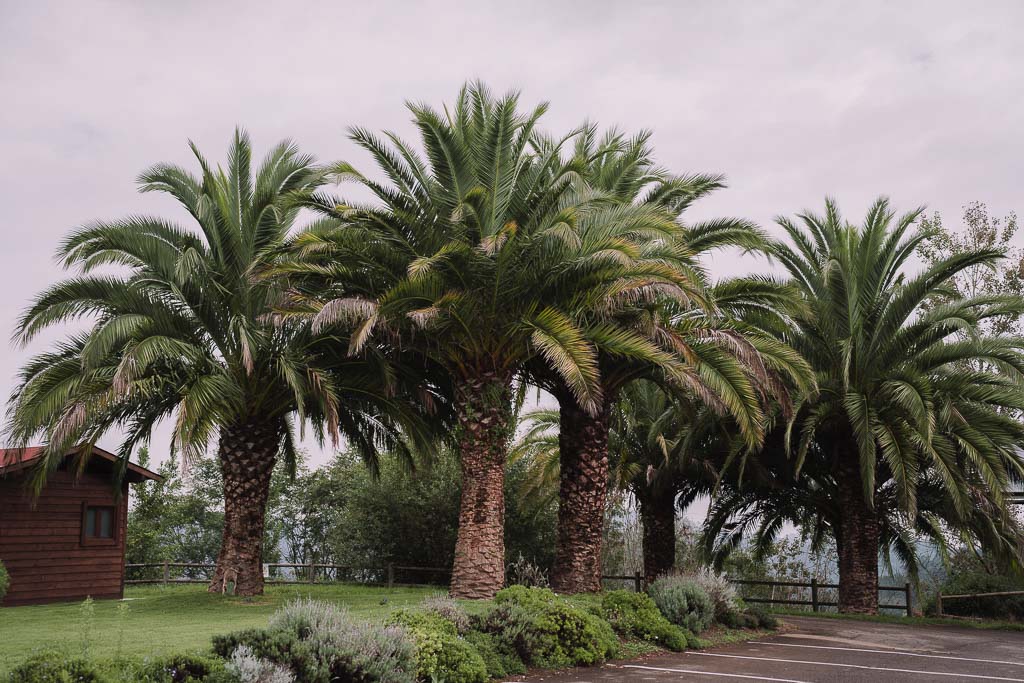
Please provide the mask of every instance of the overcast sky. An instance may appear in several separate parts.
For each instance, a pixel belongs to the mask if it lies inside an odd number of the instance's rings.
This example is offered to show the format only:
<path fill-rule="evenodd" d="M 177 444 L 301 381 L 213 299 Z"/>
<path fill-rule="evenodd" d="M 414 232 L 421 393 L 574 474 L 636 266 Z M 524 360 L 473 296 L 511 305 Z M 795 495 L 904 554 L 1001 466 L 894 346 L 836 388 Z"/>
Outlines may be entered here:
<path fill-rule="evenodd" d="M 186 142 L 191 138 L 213 159 L 222 159 L 235 124 L 248 128 L 260 152 L 286 136 L 322 160 L 350 160 L 366 168 L 366 158 L 345 137 L 351 124 L 412 134 L 403 101 L 449 102 L 466 79 L 483 79 L 496 90 L 520 89 L 525 103 L 551 102 L 543 127 L 557 133 L 588 119 L 629 131 L 652 128 L 658 160 L 673 171 L 726 173 L 730 187 L 699 205 L 691 216 L 740 215 L 769 226 L 774 216 L 822 206 L 825 194 L 835 195 L 849 218 L 859 218 L 875 196 L 887 193 L 900 209 L 926 204 L 954 225 L 967 201 L 983 200 L 997 216 L 1021 207 L 1024 107 L 1024 1 L 820 2 L 530 2 L 416 3 L 149 1 L 124 2 L 0 0 L 0 206 L 5 240 L 0 251 L 0 317 L 8 330 L 33 295 L 61 275 L 52 255 L 62 234 L 85 222 L 143 212 L 181 218 L 181 212 L 161 196 L 136 194 L 137 172 L 156 162 L 191 163 Z M 8 345 L 0 357 L 0 394 L 8 394 L 18 366 L 42 342 L 25 351 Z M 728 275 L 752 267 L 723 256 L 711 268 Z M 153 443 L 156 457 L 167 451 L 168 429 Z"/>

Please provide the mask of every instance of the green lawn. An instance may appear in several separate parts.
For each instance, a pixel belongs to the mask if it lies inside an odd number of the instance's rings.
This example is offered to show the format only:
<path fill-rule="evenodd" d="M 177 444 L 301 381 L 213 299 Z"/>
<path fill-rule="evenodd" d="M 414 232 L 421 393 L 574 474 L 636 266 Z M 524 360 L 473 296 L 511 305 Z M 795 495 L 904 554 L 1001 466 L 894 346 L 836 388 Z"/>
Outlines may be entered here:
<path fill-rule="evenodd" d="M 124 602 L 113 600 L 95 601 L 92 619 L 85 617 L 80 603 L 0 608 L 0 677 L 35 650 L 55 645 L 80 653 L 85 642 L 91 654 L 98 657 L 112 657 L 119 654 L 143 656 L 209 648 L 211 636 L 245 628 L 264 626 L 270 614 L 292 598 L 311 596 L 344 605 L 355 616 L 369 620 L 381 618 L 392 609 L 417 603 L 440 590 L 436 588 L 386 588 L 343 585 L 268 586 L 265 595 L 252 600 L 207 594 L 203 585 L 128 587 Z M 119 605 L 128 605 L 127 612 L 117 610 Z"/>

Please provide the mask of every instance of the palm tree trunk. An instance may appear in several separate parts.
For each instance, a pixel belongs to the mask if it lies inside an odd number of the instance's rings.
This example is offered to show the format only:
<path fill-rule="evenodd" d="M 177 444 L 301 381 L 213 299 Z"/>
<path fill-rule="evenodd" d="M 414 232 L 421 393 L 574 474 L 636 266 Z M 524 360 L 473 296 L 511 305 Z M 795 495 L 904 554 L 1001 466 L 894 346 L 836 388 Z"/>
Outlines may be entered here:
<path fill-rule="evenodd" d="M 508 444 L 512 433 L 511 414 L 510 377 L 502 373 L 483 372 L 457 382 L 455 390 L 455 405 L 459 427 L 459 449 L 462 477 L 462 487 L 459 524 L 450 591 L 453 597 L 467 599 L 489 599 L 504 586 L 505 577 L 504 538 L 504 478 Z"/>
<path fill-rule="evenodd" d="M 218 453 L 223 481 L 225 518 L 221 547 L 213 577 L 208 588 L 209 592 L 227 592 L 233 588 L 235 594 L 243 596 L 263 594 L 262 549 L 265 515 L 271 477 L 285 426 L 281 419 L 257 419 L 243 421 L 221 428 Z"/>
<path fill-rule="evenodd" d="M 839 588 L 838 595 L 839 611 L 845 613 L 878 614 L 878 580 L 879 524 L 877 511 L 865 500 L 856 452 L 843 454 L 838 460 L 836 475 L 838 487 L 839 517 L 839 529 L 836 535 L 839 564 Z"/>
<path fill-rule="evenodd" d="M 643 557 L 645 582 L 649 584 L 662 575 L 671 571 L 675 564 L 675 503 L 676 491 L 672 488 L 660 488 L 645 491 L 638 497 L 643 534 Z"/>
<path fill-rule="evenodd" d="M 551 586 L 556 592 L 570 594 L 601 591 L 603 529 L 608 480 L 608 438 L 611 401 L 607 396 L 598 414 L 593 417 L 580 407 L 571 395 L 559 397 L 560 411 L 559 453 L 560 457 L 560 482 L 557 538 Z"/>

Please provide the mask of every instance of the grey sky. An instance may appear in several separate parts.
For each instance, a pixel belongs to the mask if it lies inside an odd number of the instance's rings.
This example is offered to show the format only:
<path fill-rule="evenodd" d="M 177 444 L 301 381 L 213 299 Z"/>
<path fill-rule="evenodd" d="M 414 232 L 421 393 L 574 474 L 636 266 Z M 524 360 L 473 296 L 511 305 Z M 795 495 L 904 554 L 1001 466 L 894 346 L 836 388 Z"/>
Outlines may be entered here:
<path fill-rule="evenodd" d="M 345 3 L 149 1 L 125 2 L 0 0 L 0 193 L 5 241 L 0 256 L 0 318 L 8 329 L 31 297 L 61 274 L 51 255 L 63 233 L 82 222 L 140 212 L 182 217 L 168 199 L 135 193 L 135 174 L 155 161 L 190 162 L 186 139 L 194 139 L 210 158 L 221 159 L 235 123 L 248 128 L 260 150 L 287 136 L 323 160 L 367 161 L 344 136 L 347 125 L 411 132 L 403 101 L 449 102 L 463 81 L 480 77 L 497 90 L 521 88 L 525 102 L 551 101 L 544 128 L 561 132 L 587 118 L 630 131 L 650 127 L 660 163 L 674 170 L 725 172 L 731 187 L 699 205 L 691 216 L 738 215 L 769 225 L 773 215 L 820 207 L 825 194 L 835 195 L 850 218 L 859 218 L 873 197 L 886 192 L 900 209 L 926 204 L 954 223 L 964 202 L 984 200 L 996 216 L 1020 208 L 1024 117 L 1024 2 L 603 2 Z M 0 389 L 5 396 L 27 352 L 11 347 L 0 355 Z M 712 268 L 726 275 L 750 267 L 723 255 Z M 153 445 L 156 456 L 167 451 L 167 428 Z"/>

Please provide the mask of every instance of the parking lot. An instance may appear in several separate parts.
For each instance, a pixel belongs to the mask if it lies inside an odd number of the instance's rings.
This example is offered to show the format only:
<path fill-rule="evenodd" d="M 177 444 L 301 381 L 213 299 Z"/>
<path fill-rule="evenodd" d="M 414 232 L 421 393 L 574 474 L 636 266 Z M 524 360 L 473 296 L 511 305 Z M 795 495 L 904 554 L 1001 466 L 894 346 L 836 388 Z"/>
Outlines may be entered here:
<path fill-rule="evenodd" d="M 818 618 L 786 617 L 793 630 L 780 635 L 707 651 L 697 651 L 652 657 L 643 661 L 612 664 L 598 668 L 577 670 L 530 680 L 564 683 L 699 681 L 764 681 L 784 683 L 930 681 L 941 681 L 945 683 L 988 681 L 1024 681 L 1024 633 L 939 626 L 910 626 Z"/>

